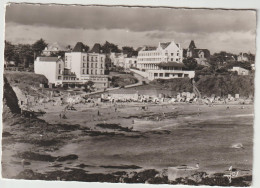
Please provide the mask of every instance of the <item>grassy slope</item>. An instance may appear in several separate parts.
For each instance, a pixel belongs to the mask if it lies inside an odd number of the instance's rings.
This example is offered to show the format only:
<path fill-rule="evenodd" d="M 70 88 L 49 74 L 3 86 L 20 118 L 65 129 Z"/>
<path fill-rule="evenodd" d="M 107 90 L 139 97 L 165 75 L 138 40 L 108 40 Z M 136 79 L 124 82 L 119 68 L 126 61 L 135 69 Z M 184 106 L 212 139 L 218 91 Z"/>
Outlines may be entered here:
<path fill-rule="evenodd" d="M 30 72 L 17 72 L 5 71 L 4 74 L 4 76 L 10 84 L 10 85 L 15 86 L 16 86 L 26 94 L 33 95 L 37 93 L 39 91 L 36 91 L 40 88 L 40 84 L 47 84 L 48 82 L 47 78 L 45 76 L 37 74 Z"/>
<path fill-rule="evenodd" d="M 115 87 L 119 87 L 132 84 L 137 83 L 138 81 L 133 75 L 129 74 L 117 74 L 114 72 L 110 74 L 111 80 L 111 85 Z"/>

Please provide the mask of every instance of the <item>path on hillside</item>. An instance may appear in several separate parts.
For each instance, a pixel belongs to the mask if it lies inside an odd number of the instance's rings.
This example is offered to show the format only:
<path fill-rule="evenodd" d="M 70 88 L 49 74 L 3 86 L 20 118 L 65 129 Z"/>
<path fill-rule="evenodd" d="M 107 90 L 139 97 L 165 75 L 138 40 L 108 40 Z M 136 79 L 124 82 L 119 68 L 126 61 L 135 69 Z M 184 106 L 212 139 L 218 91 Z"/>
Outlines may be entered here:
<path fill-rule="evenodd" d="M 135 78 L 137 78 L 138 82 L 136 83 L 124 86 L 124 88 L 128 88 L 135 87 L 143 85 L 143 82 L 148 83 L 149 83 L 149 80 L 136 73 L 133 73 Z M 104 91 L 105 90 L 97 91 L 93 92 L 84 94 L 84 96 L 86 95 L 90 95 L 103 93 L 109 91 L 117 90 L 121 88 L 120 87 L 116 87 L 114 88 L 108 88 Z"/>

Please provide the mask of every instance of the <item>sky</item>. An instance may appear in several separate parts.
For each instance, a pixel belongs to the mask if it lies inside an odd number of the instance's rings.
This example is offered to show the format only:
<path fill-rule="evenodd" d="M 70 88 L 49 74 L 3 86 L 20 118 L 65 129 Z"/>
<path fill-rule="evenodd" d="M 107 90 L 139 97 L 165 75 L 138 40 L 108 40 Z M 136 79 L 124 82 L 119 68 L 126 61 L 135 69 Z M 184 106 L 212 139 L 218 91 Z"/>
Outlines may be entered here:
<path fill-rule="evenodd" d="M 255 53 L 256 21 L 256 12 L 251 10 L 231 10 L 209 9 L 159 8 L 130 7 L 83 6 L 61 5 L 14 4 L 12 4 L 6 7 L 5 34 L 5 40 L 9 41 L 15 44 L 21 43 L 26 44 L 31 44 L 42 38 L 48 43 L 52 43 L 56 42 L 63 46 L 71 45 L 73 46 L 78 42 L 82 42 L 91 47 L 96 43 L 104 43 L 108 41 L 118 45 L 119 47 L 126 46 L 132 46 L 135 48 L 146 45 L 157 46 L 159 42 L 175 41 L 176 43 L 180 43 L 183 48 L 187 48 L 191 40 L 194 40 L 197 48 L 209 49 L 213 53 L 223 51 L 234 53 L 245 52 Z"/>

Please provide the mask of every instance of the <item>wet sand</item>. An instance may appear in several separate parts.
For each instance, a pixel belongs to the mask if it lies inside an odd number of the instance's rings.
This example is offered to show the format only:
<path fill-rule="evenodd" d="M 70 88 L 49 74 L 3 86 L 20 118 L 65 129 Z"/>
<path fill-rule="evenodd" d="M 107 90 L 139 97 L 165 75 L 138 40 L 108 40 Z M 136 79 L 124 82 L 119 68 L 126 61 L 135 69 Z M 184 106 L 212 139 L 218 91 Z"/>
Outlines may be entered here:
<path fill-rule="evenodd" d="M 60 119 L 59 115 L 65 106 L 53 106 L 51 103 L 41 107 L 47 113 L 39 117 L 52 125 L 67 125 L 71 127 L 67 130 L 64 130 L 51 133 L 42 131 L 41 137 L 55 140 L 56 137 L 61 141 L 45 146 L 33 143 L 13 142 L 5 144 L 3 148 L 3 170 L 5 177 L 10 178 L 16 176 L 25 169 L 32 170 L 39 173 L 45 173 L 58 170 L 65 171 L 72 168 L 81 169 L 89 173 L 114 173 L 122 170 L 126 172 L 137 171 L 141 171 L 147 169 L 155 169 L 159 171 L 170 167 L 182 165 L 195 166 L 196 162 L 200 164 L 200 170 L 209 174 L 225 172 L 231 165 L 242 172 L 243 170 L 243 175 L 252 175 L 253 145 L 253 105 L 244 105 L 245 109 L 241 109 L 242 105 L 217 105 L 210 107 L 206 105 L 184 104 L 175 104 L 155 105 L 147 104 L 148 109 L 144 110 L 140 109 L 143 104 L 132 103 L 126 104 L 117 104 L 117 112 L 114 105 L 109 103 L 104 105 L 94 107 L 93 104 L 82 104 L 74 105 L 76 111 L 66 111 L 67 119 Z M 20 163 L 21 158 L 17 157 L 17 153 L 22 153 L 27 151 L 44 154 L 56 157 L 60 156 L 77 155 L 78 159 L 61 161 L 43 161 L 27 159 L 30 164 L 23 167 Z M 97 126 L 99 124 L 111 125 L 112 124 L 120 126 L 113 128 Z M 238 143 L 242 144 L 243 148 L 233 148 L 232 146 Z M 5 132 L 11 132 L 13 128 L 6 126 Z M 29 135 L 30 138 L 41 136 L 37 133 Z M 29 131 L 24 130 L 23 134 Z"/>

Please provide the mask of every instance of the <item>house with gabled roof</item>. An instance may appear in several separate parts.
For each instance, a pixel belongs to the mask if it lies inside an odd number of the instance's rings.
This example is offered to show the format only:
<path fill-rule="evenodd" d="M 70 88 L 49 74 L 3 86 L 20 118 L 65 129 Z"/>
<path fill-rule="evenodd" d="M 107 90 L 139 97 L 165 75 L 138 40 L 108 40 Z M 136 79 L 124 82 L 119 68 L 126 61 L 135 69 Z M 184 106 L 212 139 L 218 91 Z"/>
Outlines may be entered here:
<path fill-rule="evenodd" d="M 192 58 L 196 59 L 197 63 L 202 65 L 206 66 L 208 65 L 207 61 L 209 60 L 210 56 L 210 51 L 207 49 L 200 49 L 196 47 L 194 40 L 191 40 L 190 44 L 188 48 L 189 49 L 184 49 L 184 57 L 187 58 L 191 57 Z"/>
<path fill-rule="evenodd" d="M 67 51 L 65 47 L 62 45 L 56 42 L 55 43 L 49 44 L 48 44 L 47 48 L 46 46 L 42 53 L 42 55 L 49 56 L 53 53 L 56 53 L 62 51 Z"/>

